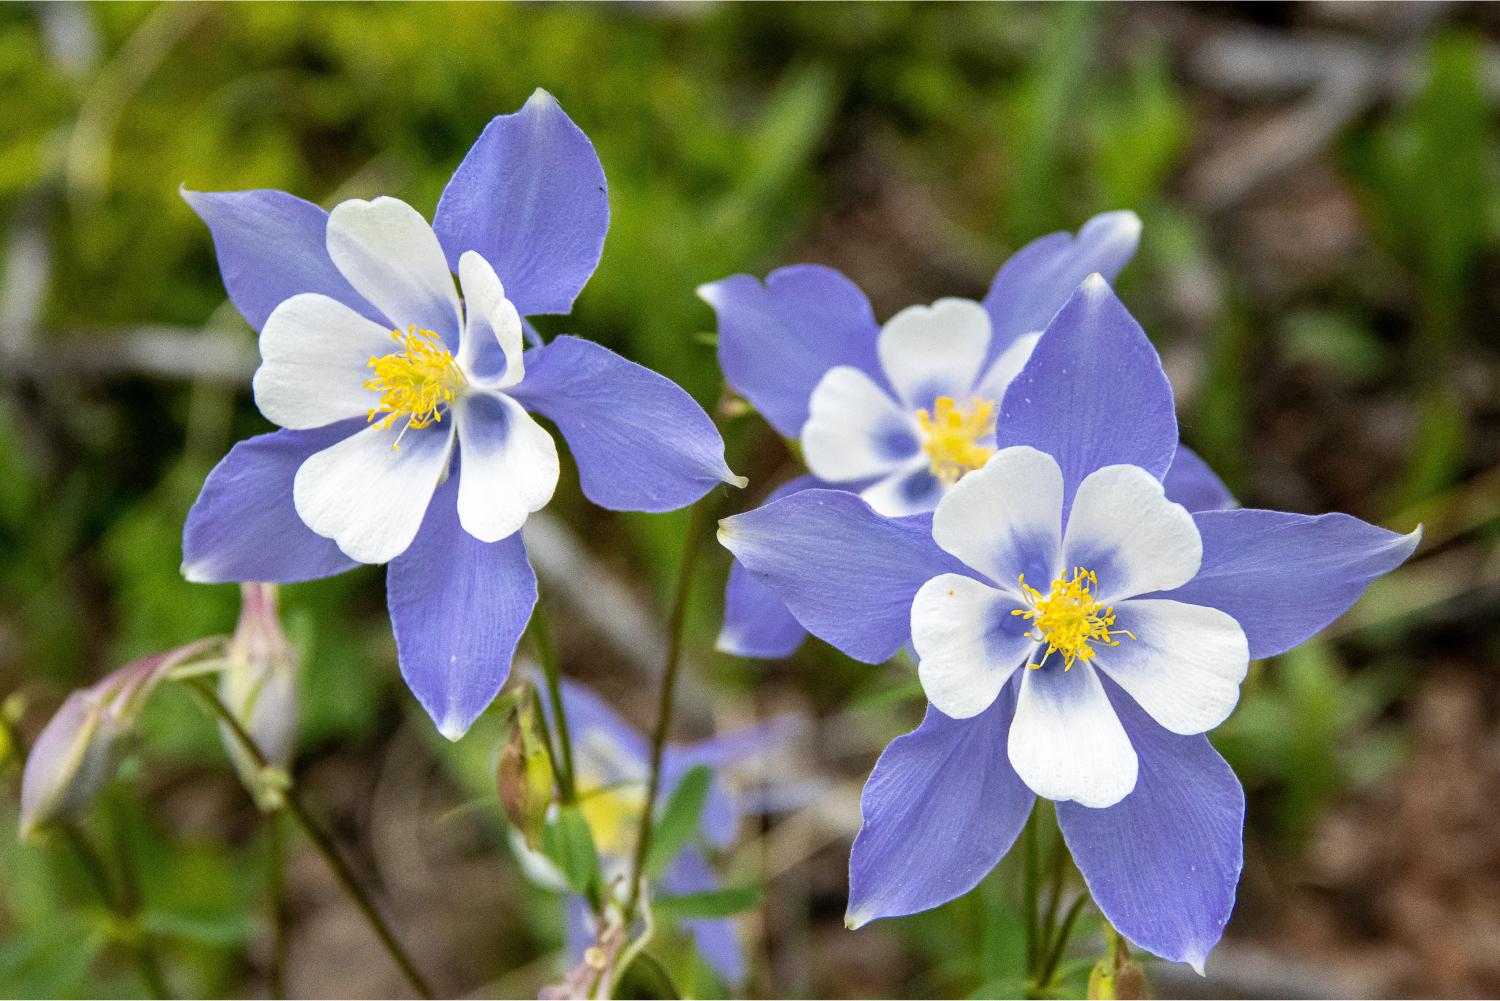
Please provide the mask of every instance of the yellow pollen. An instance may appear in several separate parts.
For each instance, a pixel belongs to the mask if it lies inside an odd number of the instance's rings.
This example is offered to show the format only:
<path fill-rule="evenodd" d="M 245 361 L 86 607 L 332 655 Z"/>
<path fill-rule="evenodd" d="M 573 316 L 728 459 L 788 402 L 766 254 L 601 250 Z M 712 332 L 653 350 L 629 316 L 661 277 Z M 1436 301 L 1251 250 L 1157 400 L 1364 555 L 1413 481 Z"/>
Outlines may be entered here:
<path fill-rule="evenodd" d="M 1025 635 L 1039 642 L 1047 642 L 1048 648 L 1040 662 L 1028 666 L 1037 670 L 1052 653 L 1062 653 L 1067 671 L 1077 661 L 1088 662 L 1097 655 L 1092 643 L 1118 647 L 1121 641 L 1112 638 L 1112 632 L 1137 639 L 1131 631 L 1114 628 L 1116 617 L 1112 607 L 1101 607 L 1097 600 L 1098 580 L 1095 572 L 1076 566 L 1072 578 L 1060 577 L 1054 581 L 1047 596 L 1043 597 L 1038 590 L 1026 584 L 1023 573 L 1018 582 L 1030 608 L 1013 610 L 1010 614 L 1030 620 L 1036 628 Z"/>
<path fill-rule="evenodd" d="M 980 440 L 994 434 L 994 402 L 974 399 L 961 403 L 945 396 L 936 398 L 932 414 L 925 409 L 917 410 L 917 419 L 925 436 L 923 447 L 930 458 L 930 473 L 947 485 L 952 485 L 967 473 L 982 466 L 995 451 L 994 446 L 979 444 Z"/>
<path fill-rule="evenodd" d="M 444 409 L 453 403 L 465 379 L 436 332 L 411 326 L 404 332 L 394 329 L 390 335 L 403 349 L 388 355 L 370 358 L 368 366 L 374 374 L 363 387 L 381 394 L 379 401 L 369 412 L 367 421 L 389 429 L 400 417 L 408 420 L 392 447 L 399 450 L 400 439 L 408 429 L 420 429 L 441 421 Z"/>

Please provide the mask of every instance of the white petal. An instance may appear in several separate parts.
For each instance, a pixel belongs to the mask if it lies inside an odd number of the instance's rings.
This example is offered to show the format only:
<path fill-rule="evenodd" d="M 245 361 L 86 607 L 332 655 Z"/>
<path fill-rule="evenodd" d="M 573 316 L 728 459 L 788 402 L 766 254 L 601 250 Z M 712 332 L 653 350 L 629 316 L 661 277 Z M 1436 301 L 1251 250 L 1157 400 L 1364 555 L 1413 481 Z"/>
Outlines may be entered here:
<path fill-rule="evenodd" d="M 1006 390 L 1028 361 L 1041 336 L 1040 331 L 1020 336 L 996 358 L 982 378 L 976 391 L 977 396 L 998 403 L 1003 400 Z"/>
<path fill-rule="evenodd" d="M 1025 636 L 1030 623 L 1010 612 L 1019 606 L 1015 598 L 966 576 L 948 573 L 929 580 L 916 592 L 911 611 L 912 643 L 919 657 L 919 675 L 926 697 L 941 712 L 954 719 L 972 718 L 989 707 L 1012 674 L 1037 646 L 1036 641 Z"/>
<path fill-rule="evenodd" d="M 1073 800 L 1086 807 L 1101 808 L 1116 804 L 1134 789 L 1138 771 L 1138 757 L 1094 670 L 1085 664 L 1076 664 L 1069 670 L 1055 657 L 1039 670 L 1025 669 L 1007 745 L 1010 762 L 1025 784 L 1040 796 L 1057 801 Z"/>
<path fill-rule="evenodd" d="M 902 400 L 912 409 L 931 408 L 936 397 L 947 396 L 963 399 L 971 395 L 986 354 L 991 334 L 989 315 L 980 304 L 966 299 L 944 298 L 929 306 L 911 306 L 895 315 L 881 329 L 877 343 L 878 356 L 887 377 Z"/>
<path fill-rule="evenodd" d="M 402 428 L 400 422 L 387 429 L 375 424 L 306 459 L 294 479 L 294 503 L 300 517 L 316 533 L 335 540 L 346 556 L 364 563 L 386 563 L 407 549 L 420 527 L 426 508 L 448 465 L 453 434 L 451 422 L 404 434 L 399 450 L 391 448 Z"/>
<path fill-rule="evenodd" d="M 494 542 L 507 537 L 521 528 L 529 514 L 544 507 L 552 497 L 559 475 L 559 459 L 554 439 L 514 400 L 499 394 L 474 393 L 461 398 L 455 407 L 460 456 L 460 478 L 457 507 L 460 523 L 469 534 L 482 541 Z"/>
<path fill-rule="evenodd" d="M 883 475 L 910 460 L 920 449 L 920 428 L 913 413 L 907 412 L 865 373 L 851 366 L 836 366 L 824 374 L 809 399 L 809 418 L 802 429 L 801 441 L 807 466 L 814 475 L 826 482 L 847 482 Z"/>
<path fill-rule="evenodd" d="M 1098 574 L 1100 600 L 1109 603 L 1125 598 L 1182 586 L 1196 575 L 1202 560 L 1202 539 L 1188 510 L 1166 498 L 1162 484 L 1153 476 L 1137 466 L 1117 465 L 1100 468 L 1087 476 L 1077 489 L 1064 535 L 1065 566 L 1083 566 Z"/>
<path fill-rule="evenodd" d="M 268 419 L 285 428 L 304 429 L 319 427 L 354 416 L 366 416 L 379 397 L 363 385 L 371 377 L 368 363 L 372 357 L 383 356 L 397 349 L 390 332 L 330 297 L 304 292 L 280 303 L 267 319 L 259 339 L 262 362 L 252 379 L 256 404 Z"/>
<path fill-rule="evenodd" d="M 1027 574 L 1030 584 L 1045 592 L 1060 568 L 1063 476 L 1054 458 L 1029 446 L 1013 446 L 995 453 L 984 466 L 964 476 L 947 492 L 934 513 L 933 536 L 939 546 L 1010 592 L 1018 593 L 1018 575 Z"/>
<path fill-rule="evenodd" d="M 459 276 L 465 302 L 466 324 L 456 361 L 468 379 L 489 388 L 503 388 L 520 382 L 524 375 L 524 346 L 521 319 L 514 305 L 505 295 L 503 285 L 490 264 L 476 251 L 466 251 L 459 260 Z"/>
<path fill-rule="evenodd" d="M 943 483 L 930 473 L 930 460 L 922 454 L 860 491 L 860 495 L 878 514 L 893 518 L 928 512 L 934 509 L 942 498 L 945 488 Z"/>
<path fill-rule="evenodd" d="M 404 330 L 413 325 L 436 332 L 451 345 L 459 334 L 459 301 L 444 254 L 429 224 L 417 211 L 397 198 L 383 197 L 370 201 L 356 199 L 343 202 L 330 212 L 327 227 L 327 248 L 332 261 L 353 287 L 389 319 L 396 328 Z"/>
<path fill-rule="evenodd" d="M 1117 634 L 1118 648 L 1094 644 L 1097 654 L 1092 663 L 1119 684 L 1157 722 L 1174 733 L 1189 735 L 1208 731 L 1224 721 L 1235 706 L 1249 663 L 1248 642 L 1240 626 L 1230 615 L 1218 609 L 1163 599 L 1136 599 L 1116 605 L 1117 629 L 1132 631 L 1137 639 Z"/>

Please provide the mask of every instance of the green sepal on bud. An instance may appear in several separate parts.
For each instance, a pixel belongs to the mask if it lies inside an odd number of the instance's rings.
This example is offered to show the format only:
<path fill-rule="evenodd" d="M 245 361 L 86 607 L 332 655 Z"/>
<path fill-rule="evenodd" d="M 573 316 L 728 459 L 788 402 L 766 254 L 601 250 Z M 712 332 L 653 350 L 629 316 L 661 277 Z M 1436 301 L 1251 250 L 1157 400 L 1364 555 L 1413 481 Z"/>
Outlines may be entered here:
<path fill-rule="evenodd" d="M 522 836 L 528 848 L 534 851 L 542 851 L 542 835 L 549 807 L 553 801 L 554 777 L 550 758 L 537 714 L 536 701 L 528 684 L 517 695 L 511 715 L 511 734 L 499 757 L 496 775 L 498 796 L 506 815 Z"/>

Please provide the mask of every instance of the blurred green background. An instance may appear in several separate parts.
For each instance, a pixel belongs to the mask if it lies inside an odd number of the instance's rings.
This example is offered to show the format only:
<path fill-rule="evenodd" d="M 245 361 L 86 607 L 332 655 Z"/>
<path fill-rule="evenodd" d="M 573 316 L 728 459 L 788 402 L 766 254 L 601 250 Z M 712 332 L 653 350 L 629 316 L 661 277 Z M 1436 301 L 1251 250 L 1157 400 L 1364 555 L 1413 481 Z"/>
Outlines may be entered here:
<path fill-rule="evenodd" d="M 546 86 L 597 145 L 609 180 L 613 220 L 601 266 L 562 329 L 589 336 L 676 379 L 722 420 L 733 466 L 754 482 L 732 505 L 751 505 L 795 466 L 775 435 L 724 393 L 699 282 L 805 260 L 836 265 L 868 291 L 879 316 L 945 295 L 980 296 L 1004 256 L 1029 239 L 1113 208 L 1134 208 L 1146 223 L 1141 250 L 1119 288 L 1162 352 L 1178 393 L 1185 440 L 1212 461 L 1247 506 L 1344 511 L 1402 530 L 1426 522 L 1424 549 L 1319 641 L 1253 670 L 1240 711 L 1215 737 L 1251 791 L 1247 859 L 1238 912 L 1205 983 L 1153 966 L 1161 991 L 1311 996 L 1500 992 L 1500 728 L 1496 728 L 1500 501 L 1499 14 L 1470 5 L 637 5 L 7 5 L 0 9 L 0 494 L 0 692 L 32 738 L 65 693 L 129 659 L 233 626 L 236 589 L 187 585 L 178 575 L 181 521 L 206 473 L 236 439 L 268 429 L 246 391 L 254 337 L 225 301 L 207 232 L 176 194 L 179 183 L 198 189 L 282 188 L 322 203 L 389 192 L 430 213 L 450 172 L 487 121 Z M 286 590 L 283 605 L 305 662 L 299 779 L 388 900 L 443 991 L 531 995 L 559 971 L 557 901 L 519 878 L 490 779 L 501 723 L 488 717 L 458 746 L 440 740 L 399 681 L 376 568 Z M 925 917 L 844 931 L 844 867 L 859 785 L 884 743 L 920 719 L 920 694 L 906 668 L 853 666 L 816 642 L 785 663 L 753 664 L 711 654 L 726 560 L 713 550 L 694 599 L 685 736 L 787 709 L 821 718 L 801 770 L 827 794 L 749 838 L 726 867 L 767 881 L 768 904 L 746 923 L 755 995 L 1005 996 L 1018 963 L 1007 867 L 965 899 Z M 146 928 L 160 939 L 178 990 L 195 995 L 260 995 L 268 946 L 260 923 L 262 834 L 209 726 L 186 697 L 168 689 L 150 707 L 146 738 L 92 823 L 141 857 Z M 0 996 L 126 996 L 141 988 L 67 853 L 0 835 Z M 401 988 L 314 856 L 292 853 L 292 990 L 319 995 L 388 994 Z M 552 509 L 593 573 L 613 575 L 640 610 L 663 609 L 684 521 L 592 510 L 566 473 Z M 539 566 L 568 673 L 592 682 L 638 724 L 651 720 L 643 650 L 630 633 Z M 5 795 L 0 832 L 13 823 L 15 795 Z"/>

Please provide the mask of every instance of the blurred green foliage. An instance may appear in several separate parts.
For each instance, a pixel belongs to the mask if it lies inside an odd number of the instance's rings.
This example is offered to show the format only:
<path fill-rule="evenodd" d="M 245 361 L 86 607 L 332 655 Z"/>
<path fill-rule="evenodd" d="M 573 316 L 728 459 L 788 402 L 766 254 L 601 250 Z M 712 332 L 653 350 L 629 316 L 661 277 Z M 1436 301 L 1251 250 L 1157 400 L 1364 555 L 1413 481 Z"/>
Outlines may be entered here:
<path fill-rule="evenodd" d="M 1479 39 L 1458 29 L 1438 33 L 1417 95 L 1353 125 L 1337 153 L 1379 250 L 1364 301 L 1320 292 L 1275 320 L 1233 267 L 1201 336 L 1182 345 L 1160 290 L 1213 263 L 1219 236 L 1183 199 L 1176 182 L 1195 143 L 1199 110 L 1180 83 L 1170 46 L 1148 33 L 1122 47 L 1114 31 L 1120 10 L 1102 5 L 997 6 L 129 5 L 0 8 L 0 228 L 37 237 L 51 271 L 35 336 L 101 335 L 152 323 L 234 329 L 205 230 L 177 196 L 178 183 L 201 189 L 282 188 L 320 202 L 391 192 L 430 212 L 451 170 L 491 116 L 516 109 L 535 86 L 549 88 L 597 145 L 609 180 L 613 220 L 602 264 L 571 317 L 544 326 L 583 333 L 675 378 L 712 410 L 723 392 L 696 284 L 739 271 L 760 273 L 847 240 L 844 261 L 876 260 L 904 237 L 858 175 L 872 163 L 932 214 L 933 239 L 966 287 L 870 288 L 873 297 L 980 294 L 989 271 L 1022 242 L 1111 208 L 1134 207 L 1147 222 L 1141 256 L 1122 278 L 1126 298 L 1161 345 L 1193 350 L 1202 376 L 1184 401 L 1183 432 L 1252 501 L 1265 412 L 1259 373 L 1282 363 L 1309 366 L 1346 386 L 1416 395 L 1423 414 L 1390 506 L 1447 488 L 1473 462 L 1469 421 L 1445 376 L 1478 309 L 1475 278 L 1497 242 L 1496 134 Z M 0 551 L 0 691 L 22 691 L 39 720 L 67 690 L 130 658 L 232 626 L 235 589 L 188 585 L 178 574 L 180 524 L 206 472 L 236 439 L 268 429 L 243 392 L 126 378 L 104 383 L 55 373 L 0 385 Z M 97 835 L 116 824 L 149 875 L 146 920 L 190 994 L 233 993 L 256 918 L 260 840 L 170 830 L 144 806 L 177 773 L 209 770 L 233 786 L 212 726 L 170 688 L 151 706 L 140 756 Z M 1398 759 L 1400 734 L 1380 719 L 1401 693 L 1386 673 L 1350 672 L 1336 645 L 1315 645 L 1260 670 L 1222 743 L 1255 794 L 1269 801 L 1266 837 L 1295 845 L 1331 798 Z M 308 758 L 370 747 L 407 719 L 501 846 L 506 833 L 491 800 L 499 721 L 488 717 L 458 746 L 434 735 L 401 687 L 375 569 L 288 589 L 282 603 L 305 662 L 302 749 Z M 59 846 L 0 840 L 0 995 L 113 997 L 140 991 L 81 875 Z M 913 990 L 1004 996 L 1022 965 L 1005 869 L 953 906 L 902 924 L 896 935 L 933 973 Z M 711 681 L 726 695 L 745 695 L 768 679 L 794 687 L 820 712 L 850 710 L 876 743 L 913 725 L 921 704 L 907 678 L 850 664 L 814 642 L 790 668 L 715 661 Z M 609 561 L 636 568 L 659 609 L 678 555 L 684 516 L 607 515 L 587 508 L 565 479 L 555 505 Z M 496 948 L 477 975 L 498 976 L 558 942 L 556 900 L 516 882 L 537 937 Z M 785 456 L 756 417 L 726 422 L 732 466 L 769 474 Z M 693 643 L 706 651 L 717 628 L 719 558 L 692 602 Z M 863 210 L 893 227 L 889 242 L 863 248 L 842 235 L 846 218 Z M 0 240 L 7 275 L 39 251 Z M 703 983 L 701 970 L 668 961 L 678 984 Z M 956 939 L 984 943 L 977 955 L 951 948 Z M 1068 984 L 1082 985 L 1088 965 L 1068 969 Z M 1362 516 L 1389 514 L 1374 498 Z"/>
<path fill-rule="evenodd" d="M 1362 186 L 1374 230 L 1391 254 L 1407 268 L 1419 306 L 1409 356 L 1422 396 L 1421 448 L 1414 456 L 1397 500 L 1403 504 L 1419 500 L 1448 484 L 1464 464 L 1467 420 L 1448 380 L 1474 304 L 1471 297 L 1482 252 L 1495 243 L 1497 166 L 1494 155 L 1497 133 L 1493 105 L 1483 92 L 1485 65 L 1482 39 L 1475 35 L 1457 32 L 1440 36 L 1431 48 L 1425 82 L 1414 100 L 1396 116 L 1351 145 L 1350 168 Z"/>

